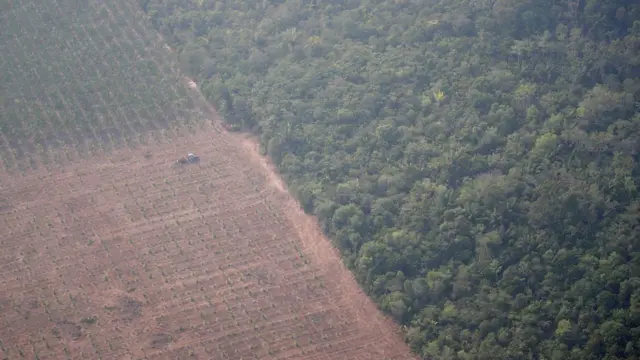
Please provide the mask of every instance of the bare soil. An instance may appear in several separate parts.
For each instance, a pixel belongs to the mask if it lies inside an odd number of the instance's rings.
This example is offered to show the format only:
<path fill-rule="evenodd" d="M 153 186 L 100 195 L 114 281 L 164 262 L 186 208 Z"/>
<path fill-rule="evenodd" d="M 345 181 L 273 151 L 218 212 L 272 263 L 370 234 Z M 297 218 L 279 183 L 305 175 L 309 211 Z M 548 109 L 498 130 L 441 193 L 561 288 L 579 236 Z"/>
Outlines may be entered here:
<path fill-rule="evenodd" d="M 145 145 L 86 157 L 60 154 L 58 164 L 14 174 L 0 172 L 0 358 L 81 359 L 367 359 L 415 359 L 403 341 L 397 325 L 381 314 L 359 287 L 328 240 L 322 235 L 314 218 L 304 214 L 266 158 L 259 155 L 255 141 L 243 135 L 227 133 L 216 119 L 190 132 L 184 129 L 152 134 Z M 201 162 L 174 169 L 171 164 L 189 151 L 201 156 Z"/>

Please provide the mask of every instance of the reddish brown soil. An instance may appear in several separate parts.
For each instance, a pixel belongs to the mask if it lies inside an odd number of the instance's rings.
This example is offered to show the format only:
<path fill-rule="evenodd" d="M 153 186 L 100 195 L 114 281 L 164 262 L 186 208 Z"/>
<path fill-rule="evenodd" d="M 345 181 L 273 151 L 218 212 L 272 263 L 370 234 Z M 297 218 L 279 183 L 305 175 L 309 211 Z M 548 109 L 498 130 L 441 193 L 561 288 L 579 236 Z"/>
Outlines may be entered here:
<path fill-rule="evenodd" d="M 200 128 L 193 135 L 185 131 L 170 133 L 143 146 L 85 158 L 58 161 L 63 164 L 17 174 L 0 173 L 0 358 L 78 359 L 350 359 L 413 359 L 395 324 L 381 314 L 361 291 L 328 240 L 322 236 L 313 218 L 303 213 L 250 138 L 224 132 L 218 122 Z M 202 163 L 173 169 L 172 162 L 189 151 L 201 155 Z"/>

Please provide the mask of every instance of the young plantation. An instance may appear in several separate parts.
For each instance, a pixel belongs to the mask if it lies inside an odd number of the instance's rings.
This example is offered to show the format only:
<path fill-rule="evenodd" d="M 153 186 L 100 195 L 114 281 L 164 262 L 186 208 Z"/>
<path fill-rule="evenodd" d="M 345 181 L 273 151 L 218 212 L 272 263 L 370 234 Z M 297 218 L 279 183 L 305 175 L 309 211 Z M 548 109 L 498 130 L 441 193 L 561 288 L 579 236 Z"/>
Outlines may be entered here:
<path fill-rule="evenodd" d="M 183 84 L 169 49 L 155 32 L 148 30 L 135 4 L 125 0 L 104 2 L 48 1 L 13 1 L 3 13 L 0 28 L 2 36 L 0 59 L 1 80 L 0 85 L 0 152 L 4 168 L 9 170 L 35 166 L 39 163 L 55 162 L 49 150 L 53 148 L 63 149 L 63 156 L 92 155 L 123 146 L 135 147 L 147 141 L 147 131 L 199 123 L 206 118 L 195 106 Z"/>

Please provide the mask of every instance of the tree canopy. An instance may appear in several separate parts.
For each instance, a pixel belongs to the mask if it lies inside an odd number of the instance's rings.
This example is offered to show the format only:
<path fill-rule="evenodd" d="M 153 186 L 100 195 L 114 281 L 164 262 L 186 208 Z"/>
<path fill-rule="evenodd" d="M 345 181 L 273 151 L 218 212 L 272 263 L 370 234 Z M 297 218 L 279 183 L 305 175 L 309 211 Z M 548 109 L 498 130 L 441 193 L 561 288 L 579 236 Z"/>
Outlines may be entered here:
<path fill-rule="evenodd" d="M 255 132 L 307 212 L 315 214 L 364 289 L 380 306 L 406 327 L 406 338 L 416 352 L 428 359 L 640 359 L 640 121 L 640 4 L 631 0 L 353 0 L 343 1 L 259 0 L 138 0 L 153 22 L 177 51 L 182 66 L 197 79 L 205 95 L 236 129 Z"/>

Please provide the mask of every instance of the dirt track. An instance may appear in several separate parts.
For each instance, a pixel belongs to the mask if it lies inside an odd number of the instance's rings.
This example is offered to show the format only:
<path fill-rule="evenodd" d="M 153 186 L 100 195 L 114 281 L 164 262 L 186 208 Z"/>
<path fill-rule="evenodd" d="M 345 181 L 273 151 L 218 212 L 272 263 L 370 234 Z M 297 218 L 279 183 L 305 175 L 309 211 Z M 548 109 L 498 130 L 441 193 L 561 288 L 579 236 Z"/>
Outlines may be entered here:
<path fill-rule="evenodd" d="M 258 154 L 255 143 L 245 136 L 226 133 L 216 120 L 190 134 L 183 130 L 165 135 L 159 142 L 150 138 L 148 144 L 136 149 L 124 149 L 92 159 L 71 159 L 60 169 L 29 171 L 21 175 L 0 174 L 0 224 L 3 228 L 0 240 L 0 356 L 49 359 L 182 359 L 413 359 L 396 326 L 382 315 L 360 290 L 329 241 L 322 236 L 314 219 L 302 212 L 268 162 Z M 172 170 L 171 162 L 190 151 L 201 155 L 202 163 Z"/>

